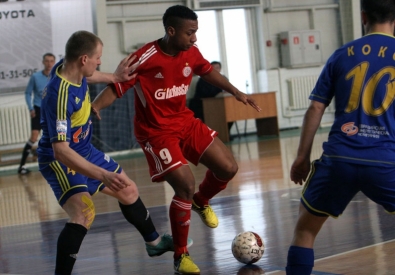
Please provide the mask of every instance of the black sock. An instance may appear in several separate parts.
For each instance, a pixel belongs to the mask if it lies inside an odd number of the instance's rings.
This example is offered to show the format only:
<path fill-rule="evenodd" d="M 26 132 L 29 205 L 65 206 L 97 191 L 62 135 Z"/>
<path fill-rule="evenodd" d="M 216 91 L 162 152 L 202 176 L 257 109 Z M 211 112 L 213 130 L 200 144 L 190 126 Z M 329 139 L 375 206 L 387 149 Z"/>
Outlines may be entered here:
<path fill-rule="evenodd" d="M 57 248 L 55 275 L 67 275 L 71 274 L 78 253 L 83 240 L 88 230 L 83 226 L 78 224 L 70 223 L 66 223 L 65 227 L 60 234 L 58 239 Z"/>
<path fill-rule="evenodd" d="M 124 205 L 119 202 L 119 205 L 124 216 L 127 221 L 135 226 L 140 233 L 143 237 L 146 242 L 150 242 L 156 240 L 159 236 L 151 219 L 149 212 L 145 207 L 145 206 L 139 197 L 134 204 L 128 205 Z"/>
<path fill-rule="evenodd" d="M 26 143 L 22 153 L 22 157 L 20 163 L 20 167 L 24 166 L 26 162 L 26 160 L 30 153 L 32 147 L 34 143 L 31 141 L 29 139 L 27 143 Z"/>

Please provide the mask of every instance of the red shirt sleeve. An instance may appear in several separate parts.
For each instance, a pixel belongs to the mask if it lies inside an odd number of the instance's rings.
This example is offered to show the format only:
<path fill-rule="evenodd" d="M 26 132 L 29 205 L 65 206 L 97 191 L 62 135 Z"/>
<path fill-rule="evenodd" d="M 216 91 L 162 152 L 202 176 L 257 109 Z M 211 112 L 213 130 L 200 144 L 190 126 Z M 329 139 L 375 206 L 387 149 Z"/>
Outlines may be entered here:
<path fill-rule="evenodd" d="M 108 84 L 111 85 L 113 86 L 115 90 L 118 98 L 121 98 L 129 89 L 133 87 L 136 81 L 136 78 L 135 78 L 131 80 L 130 81 L 114 83 Z"/>

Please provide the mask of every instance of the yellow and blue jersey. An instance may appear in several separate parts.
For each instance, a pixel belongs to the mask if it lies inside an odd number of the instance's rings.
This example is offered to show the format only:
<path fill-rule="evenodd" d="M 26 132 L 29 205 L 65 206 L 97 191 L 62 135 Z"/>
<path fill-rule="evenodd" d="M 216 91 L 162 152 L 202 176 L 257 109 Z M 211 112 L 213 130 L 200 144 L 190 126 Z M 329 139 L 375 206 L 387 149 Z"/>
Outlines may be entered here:
<path fill-rule="evenodd" d="M 371 165 L 395 165 L 395 116 L 395 37 L 381 33 L 372 33 L 349 43 L 338 49 L 328 60 L 309 99 L 321 102 L 327 105 L 335 98 L 335 119 L 329 134 L 328 141 L 323 144 L 323 157 L 329 157 L 334 160 Z"/>
<path fill-rule="evenodd" d="M 90 117 L 91 107 L 88 85 L 85 76 L 82 80 L 82 83 L 78 84 L 72 83 L 63 78 L 58 72 L 64 61 L 60 60 L 53 68 L 50 75 L 50 80 L 43 92 L 42 98 L 41 115 L 42 136 L 39 142 L 38 154 L 40 163 L 48 163 L 54 160 L 52 145 L 53 142 L 69 142 L 69 146 L 83 157 L 87 157 L 92 149 L 91 141 L 92 125 Z"/>

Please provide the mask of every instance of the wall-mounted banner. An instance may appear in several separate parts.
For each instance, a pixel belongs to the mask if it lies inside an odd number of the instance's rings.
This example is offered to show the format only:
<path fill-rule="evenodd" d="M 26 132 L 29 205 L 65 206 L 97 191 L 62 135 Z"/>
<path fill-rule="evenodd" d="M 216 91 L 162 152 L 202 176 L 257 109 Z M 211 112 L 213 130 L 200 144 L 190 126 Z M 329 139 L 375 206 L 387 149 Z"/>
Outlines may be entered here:
<path fill-rule="evenodd" d="M 24 90 L 30 77 L 34 72 L 42 69 L 42 55 L 48 52 L 55 54 L 57 60 L 63 56 L 65 44 L 70 35 L 75 31 L 80 30 L 85 30 L 92 31 L 93 27 L 92 20 L 92 13 L 91 0 L 7 0 L 0 0 L 0 92 Z"/>

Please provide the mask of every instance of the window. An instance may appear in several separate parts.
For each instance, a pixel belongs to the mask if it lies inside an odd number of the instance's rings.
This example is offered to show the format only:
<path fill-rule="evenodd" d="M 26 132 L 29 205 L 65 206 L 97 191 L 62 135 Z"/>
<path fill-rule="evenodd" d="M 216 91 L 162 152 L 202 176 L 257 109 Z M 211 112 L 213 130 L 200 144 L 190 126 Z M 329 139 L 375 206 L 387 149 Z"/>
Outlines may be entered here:
<path fill-rule="evenodd" d="M 251 71 L 250 52 L 248 42 L 246 21 L 244 9 L 235 9 L 231 10 L 223 10 L 223 21 L 225 36 L 225 40 L 229 78 L 232 84 L 245 93 L 252 93 L 251 86 L 252 82 L 251 77 Z"/>
<path fill-rule="evenodd" d="M 220 59 L 219 38 L 217 28 L 217 23 L 215 11 L 201 11 L 197 12 L 198 16 L 198 26 L 199 28 L 197 32 L 197 44 L 204 58 L 210 62 L 215 61 L 221 61 Z"/>
<path fill-rule="evenodd" d="M 246 18 L 244 9 L 233 9 L 220 11 L 223 17 L 216 17 L 216 11 L 201 11 L 197 12 L 198 16 L 199 29 L 197 33 L 197 44 L 204 57 L 210 62 L 216 60 L 225 63 L 221 58 L 221 53 L 226 52 L 226 71 L 223 71 L 233 85 L 243 92 L 249 93 L 253 93 L 253 86 L 251 72 L 250 52 L 248 43 Z M 224 32 L 224 36 L 220 37 L 218 30 L 223 28 Z M 225 49 L 220 48 L 220 44 L 224 45 Z M 223 18 L 217 22 L 217 18 Z"/>

